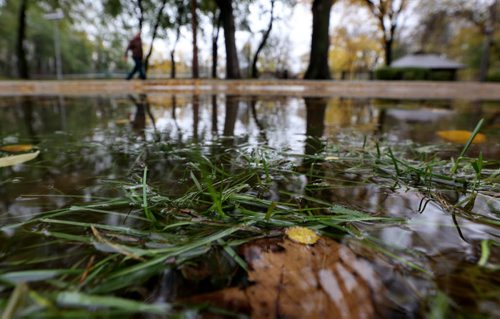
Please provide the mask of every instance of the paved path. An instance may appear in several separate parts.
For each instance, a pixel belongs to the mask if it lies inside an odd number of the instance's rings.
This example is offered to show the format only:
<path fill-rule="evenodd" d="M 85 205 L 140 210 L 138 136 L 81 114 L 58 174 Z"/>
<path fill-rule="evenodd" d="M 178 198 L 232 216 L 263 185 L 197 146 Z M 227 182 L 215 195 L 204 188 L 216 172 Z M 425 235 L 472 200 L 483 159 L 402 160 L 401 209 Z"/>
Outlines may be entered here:
<path fill-rule="evenodd" d="M 57 81 L 0 81 L 0 96 L 31 95 L 99 95 L 103 94 L 124 95 L 131 93 L 148 93 L 209 94 L 220 93 L 240 95 L 277 95 L 300 96 L 331 96 L 354 97 L 393 98 L 418 99 L 456 99 L 479 100 L 500 100 L 500 83 L 456 82 L 373 81 L 315 81 L 293 80 L 217 80 L 203 79 L 197 80 L 185 79 L 163 80 L 132 81 L 118 80 L 79 80 Z"/>

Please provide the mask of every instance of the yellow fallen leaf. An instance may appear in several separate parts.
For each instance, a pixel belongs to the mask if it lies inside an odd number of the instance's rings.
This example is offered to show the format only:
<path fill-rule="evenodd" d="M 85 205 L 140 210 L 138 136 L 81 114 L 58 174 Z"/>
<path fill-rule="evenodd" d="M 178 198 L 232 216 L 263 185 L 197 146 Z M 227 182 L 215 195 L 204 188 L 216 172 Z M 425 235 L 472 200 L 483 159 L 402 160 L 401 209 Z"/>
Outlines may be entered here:
<path fill-rule="evenodd" d="M 0 151 L 11 152 L 27 152 L 32 150 L 33 149 L 33 145 L 29 144 L 18 144 L 16 145 L 8 145 L 2 146 L 0 147 Z"/>
<path fill-rule="evenodd" d="M 115 124 L 118 125 L 124 125 L 130 123 L 129 119 L 119 119 L 115 121 Z"/>
<path fill-rule="evenodd" d="M 35 158 L 39 155 L 39 151 L 19 155 L 15 155 L 3 157 L 0 157 L 0 167 L 12 166 L 18 164 L 20 164 L 31 160 Z"/>
<path fill-rule="evenodd" d="M 450 130 L 446 131 L 438 131 L 437 134 L 440 137 L 446 140 L 454 143 L 465 144 L 471 136 L 472 132 L 463 130 Z M 478 133 L 472 142 L 474 144 L 478 144 L 483 143 L 486 141 L 486 137 L 483 133 Z"/>
<path fill-rule="evenodd" d="M 289 238 L 294 241 L 298 243 L 305 244 L 314 244 L 319 240 L 319 236 L 312 230 L 304 227 L 291 227 L 286 229 L 286 233 Z"/>

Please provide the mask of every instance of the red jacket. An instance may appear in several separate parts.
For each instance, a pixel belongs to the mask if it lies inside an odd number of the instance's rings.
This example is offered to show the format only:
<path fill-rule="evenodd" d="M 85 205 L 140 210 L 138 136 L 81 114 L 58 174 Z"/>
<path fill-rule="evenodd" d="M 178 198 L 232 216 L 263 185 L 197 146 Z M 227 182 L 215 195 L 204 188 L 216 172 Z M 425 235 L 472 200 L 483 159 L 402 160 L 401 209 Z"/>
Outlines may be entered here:
<path fill-rule="evenodd" d="M 129 43 L 129 44 L 126 51 L 127 53 L 129 49 L 132 53 L 132 57 L 138 59 L 142 59 L 143 57 L 143 53 L 141 37 L 139 36 L 135 36 Z"/>

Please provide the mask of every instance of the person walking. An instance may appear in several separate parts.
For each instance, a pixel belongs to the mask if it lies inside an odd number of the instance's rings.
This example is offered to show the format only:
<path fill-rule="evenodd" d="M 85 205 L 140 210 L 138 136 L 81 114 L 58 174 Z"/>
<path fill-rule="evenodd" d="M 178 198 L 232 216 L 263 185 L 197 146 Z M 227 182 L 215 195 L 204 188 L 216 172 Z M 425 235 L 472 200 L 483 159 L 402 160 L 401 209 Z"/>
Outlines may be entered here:
<path fill-rule="evenodd" d="M 132 71 L 127 75 L 127 80 L 133 79 L 132 78 L 138 71 L 140 79 L 145 80 L 146 76 L 143 65 L 143 56 L 142 41 L 140 32 L 138 32 L 130 41 L 125 52 L 124 58 L 127 59 L 129 49 L 132 53 L 132 57 L 134 61 L 134 67 Z"/>

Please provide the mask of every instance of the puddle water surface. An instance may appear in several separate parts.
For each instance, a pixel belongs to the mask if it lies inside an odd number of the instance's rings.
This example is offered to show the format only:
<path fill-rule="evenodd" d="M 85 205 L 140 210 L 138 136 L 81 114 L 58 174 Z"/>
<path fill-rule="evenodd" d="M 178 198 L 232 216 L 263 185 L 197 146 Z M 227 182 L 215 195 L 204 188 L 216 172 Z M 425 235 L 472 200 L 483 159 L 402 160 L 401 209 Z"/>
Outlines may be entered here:
<path fill-rule="evenodd" d="M 126 266 L 134 260 L 155 260 L 155 254 L 172 248 L 172 235 L 181 243 L 188 242 L 191 231 L 201 236 L 213 236 L 213 232 L 192 229 L 169 235 L 166 229 L 158 238 L 145 233 L 148 209 L 169 220 L 171 211 L 184 214 L 178 223 L 200 220 L 198 208 L 189 206 L 196 199 L 182 196 L 203 184 L 208 186 L 201 203 L 214 213 L 232 211 L 250 216 L 252 211 L 261 212 L 274 225 L 261 235 L 253 233 L 260 222 L 246 224 L 237 231 L 251 233 L 252 240 L 261 237 L 280 238 L 282 229 L 288 226 L 286 218 L 272 220 L 288 209 L 301 210 L 312 209 L 307 220 L 293 222 L 311 226 L 326 237 L 333 237 L 350 256 L 332 255 L 330 265 L 321 265 L 320 257 L 308 257 L 310 269 L 297 264 L 298 273 L 281 273 L 281 281 L 265 281 L 258 269 L 268 262 L 279 278 L 281 264 L 276 259 L 294 245 L 290 241 L 254 244 L 257 258 L 241 233 L 227 245 L 223 236 L 214 240 L 220 249 L 208 246 L 192 247 L 193 258 L 178 254 L 157 263 L 176 266 L 157 269 L 127 288 L 120 296 L 148 302 L 207 301 L 216 296 L 219 306 L 264 317 L 294 316 L 294 301 L 301 293 L 310 294 L 311 304 L 300 306 L 312 316 L 321 317 L 319 302 L 342 318 L 421 317 L 440 309 L 454 315 L 500 317 L 499 286 L 500 255 L 498 250 L 500 201 L 498 197 L 498 170 L 500 166 L 500 102 L 326 98 L 248 97 L 213 95 L 196 96 L 152 94 L 111 97 L 6 97 L 0 99 L 0 145 L 31 144 L 41 151 L 37 158 L 24 164 L 0 168 L 0 226 L 11 225 L 51 214 L 35 223 L 3 228 L 0 234 L 0 275 L 22 270 L 87 268 L 92 270 L 111 252 L 127 256 L 121 262 Z M 452 166 L 451 157 L 456 158 L 464 146 L 445 141 L 436 132 L 447 130 L 473 130 L 482 118 L 486 142 L 472 145 L 466 155 L 489 161 L 493 187 L 478 190 L 474 200 L 452 180 L 438 187 L 426 185 L 425 177 L 415 175 L 415 182 L 388 178 L 360 154 L 379 145 L 405 150 L 413 159 L 435 159 L 442 166 Z M 112 284 L 115 273 L 103 266 L 99 271 L 109 272 L 110 285 L 87 284 L 87 275 L 81 275 L 68 286 L 59 278 L 30 284 L 30 288 L 54 291 L 61 287 L 71 291 L 81 289 L 88 294 L 104 294 L 115 289 Z M 336 211 L 335 205 L 380 217 L 391 217 L 391 222 L 361 220 L 350 224 L 312 223 L 315 212 Z M 300 287 L 280 299 L 278 289 L 264 307 L 257 306 L 259 286 L 282 285 L 288 281 Z M 234 294 L 233 307 L 220 301 L 227 297 L 227 292 L 244 286 L 250 299 L 242 305 L 241 290 Z M 151 201 L 150 208 L 111 202 L 108 209 L 101 203 L 124 197 L 136 202 Z M 5 306 L 13 289 L 4 279 L 0 281 L 0 307 Z M 156 193 L 147 198 L 140 184 L 144 177 Z M 52 213 L 69 209 L 71 217 L 64 222 Z M 217 193 L 220 185 L 232 176 L 240 180 Z M 136 228 L 139 233 L 127 232 L 93 225 Z M 251 266 L 250 279 L 242 270 L 239 261 Z M 478 264 L 488 246 L 488 264 Z M 262 169 L 262 174 L 244 175 L 250 169 Z M 333 244 L 322 239 L 321 251 Z M 360 297 L 372 300 L 356 307 Z M 165 201 L 172 204 L 168 209 L 162 206 Z M 94 208 L 87 206 L 97 202 L 102 204 Z"/>

